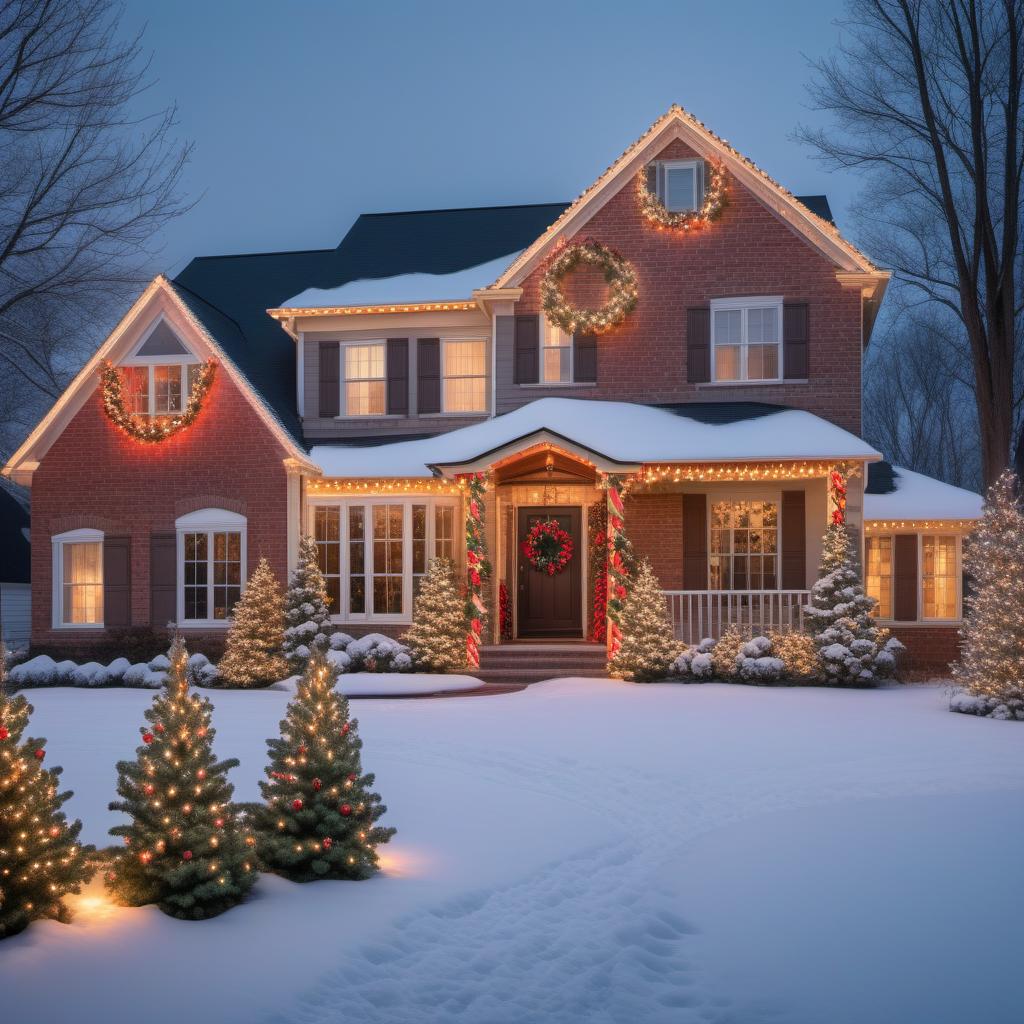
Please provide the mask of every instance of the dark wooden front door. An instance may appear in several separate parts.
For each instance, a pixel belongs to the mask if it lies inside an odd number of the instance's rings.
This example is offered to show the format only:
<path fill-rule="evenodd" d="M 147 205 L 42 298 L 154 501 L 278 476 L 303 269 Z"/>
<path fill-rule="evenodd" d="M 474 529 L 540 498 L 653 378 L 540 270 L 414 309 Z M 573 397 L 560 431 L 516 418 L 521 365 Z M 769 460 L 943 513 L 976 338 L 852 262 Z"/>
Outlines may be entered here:
<path fill-rule="evenodd" d="M 534 568 L 520 550 L 518 556 L 518 636 L 525 638 L 582 637 L 582 568 L 581 513 L 579 508 L 526 508 L 518 509 L 517 549 L 525 539 L 530 529 L 539 522 L 552 519 L 573 538 L 573 554 L 570 562 L 561 572 L 551 576 Z"/>

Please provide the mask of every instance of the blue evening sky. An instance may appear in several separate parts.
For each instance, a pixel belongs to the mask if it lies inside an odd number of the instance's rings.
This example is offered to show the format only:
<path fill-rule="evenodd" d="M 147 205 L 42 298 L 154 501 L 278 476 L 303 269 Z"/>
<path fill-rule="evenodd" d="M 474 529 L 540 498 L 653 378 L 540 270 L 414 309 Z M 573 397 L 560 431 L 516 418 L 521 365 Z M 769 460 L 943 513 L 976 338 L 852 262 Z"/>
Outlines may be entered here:
<path fill-rule="evenodd" d="M 840 225 L 859 184 L 854 176 L 831 173 L 791 138 L 797 123 L 815 118 L 807 105 L 808 58 L 824 55 L 837 39 L 841 0 L 734 0 L 730 2 L 520 2 L 516 3 L 302 2 L 295 0 L 127 0 L 124 29 L 146 28 L 144 43 L 153 53 L 153 85 L 143 101 L 150 108 L 177 102 L 181 134 L 196 143 L 184 184 L 198 205 L 165 232 L 158 268 L 175 274 L 192 255 L 335 246 L 359 212 L 559 201 L 573 198 L 674 101 L 680 103 L 797 194 L 827 192 Z"/>

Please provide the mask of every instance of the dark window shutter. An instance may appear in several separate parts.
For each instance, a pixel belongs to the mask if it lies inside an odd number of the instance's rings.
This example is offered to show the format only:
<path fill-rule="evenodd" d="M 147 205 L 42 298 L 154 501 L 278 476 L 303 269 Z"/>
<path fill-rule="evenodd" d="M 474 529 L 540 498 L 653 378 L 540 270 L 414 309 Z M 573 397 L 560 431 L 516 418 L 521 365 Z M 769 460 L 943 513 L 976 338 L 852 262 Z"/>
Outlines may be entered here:
<path fill-rule="evenodd" d="M 177 545 L 176 534 L 152 534 L 150 541 L 150 624 L 155 628 L 164 628 L 168 622 L 175 621 L 177 617 L 177 607 L 176 592 Z"/>
<path fill-rule="evenodd" d="M 687 356 L 687 380 L 691 383 L 709 382 L 711 375 L 710 328 L 710 309 L 706 307 L 695 307 L 687 310 L 687 336 L 686 340 Z"/>
<path fill-rule="evenodd" d="M 918 538 L 916 534 L 896 534 L 894 538 L 893 553 L 893 616 L 895 620 L 906 621 L 913 621 L 918 619 Z"/>
<path fill-rule="evenodd" d="M 646 181 L 648 190 L 654 195 L 658 195 L 658 173 L 659 165 L 653 162 L 647 165 L 646 170 Z"/>
<path fill-rule="evenodd" d="M 781 588 L 798 590 L 806 588 L 806 543 L 805 492 L 798 490 L 782 491 L 781 514 Z"/>
<path fill-rule="evenodd" d="M 387 402 L 387 415 L 409 415 L 409 342 L 407 338 L 392 338 L 387 340 L 386 348 Z"/>
<path fill-rule="evenodd" d="M 103 615 L 104 625 L 109 628 L 127 627 L 131 624 L 130 607 L 130 588 L 131 584 L 130 561 L 130 538 L 105 536 L 103 542 Z"/>
<path fill-rule="evenodd" d="M 574 381 L 580 383 L 597 383 L 597 337 L 593 335 L 575 335 L 573 342 L 573 359 L 574 363 L 573 374 Z"/>
<path fill-rule="evenodd" d="M 708 586 L 707 511 L 706 495 L 702 494 L 683 494 L 683 588 L 687 590 L 706 590 Z"/>
<path fill-rule="evenodd" d="M 783 358 L 785 379 L 807 379 L 809 371 L 808 349 L 809 343 L 809 319 L 808 306 L 805 302 L 797 304 L 783 304 Z"/>
<path fill-rule="evenodd" d="M 440 340 L 436 338 L 420 338 L 417 342 L 417 388 L 418 414 L 440 413 L 441 409 L 441 371 Z"/>
<path fill-rule="evenodd" d="M 340 345 L 336 342 L 320 342 L 319 347 L 319 417 L 332 418 L 338 416 L 340 411 Z"/>
<path fill-rule="evenodd" d="M 515 343 L 514 384 L 531 384 L 539 382 L 539 333 L 540 323 L 538 315 L 520 315 L 515 317 Z"/>

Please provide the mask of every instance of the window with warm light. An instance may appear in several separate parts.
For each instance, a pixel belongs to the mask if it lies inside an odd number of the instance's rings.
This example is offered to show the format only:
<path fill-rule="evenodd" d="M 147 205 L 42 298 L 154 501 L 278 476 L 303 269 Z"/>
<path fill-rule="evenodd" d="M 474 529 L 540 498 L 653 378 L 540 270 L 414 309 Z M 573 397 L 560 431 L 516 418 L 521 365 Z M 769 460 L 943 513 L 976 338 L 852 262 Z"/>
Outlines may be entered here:
<path fill-rule="evenodd" d="M 403 500 L 367 501 L 352 499 L 314 505 L 311 509 L 320 567 L 326 579 L 331 613 L 337 619 L 404 621 L 410 619 L 414 598 L 430 560 L 436 557 L 456 558 L 457 503 L 433 498 L 412 498 Z"/>
<path fill-rule="evenodd" d="M 134 413 L 145 416 L 165 416 L 179 413 L 184 410 L 190 390 L 201 365 L 197 362 L 184 363 L 135 365 L 127 364 L 119 367 L 126 406 Z"/>
<path fill-rule="evenodd" d="M 443 345 L 443 410 L 447 413 L 487 412 L 486 342 L 479 340 L 444 340 Z"/>
<path fill-rule="evenodd" d="M 178 542 L 178 620 L 185 624 L 225 625 L 242 593 L 246 572 L 246 517 L 221 509 L 204 509 L 179 518 L 176 522 Z"/>
<path fill-rule="evenodd" d="M 771 381 L 780 380 L 782 359 L 781 342 L 783 303 L 781 296 L 772 298 L 718 299 L 711 301 L 712 380 L 718 382 Z"/>
<path fill-rule="evenodd" d="M 921 565 L 922 617 L 926 619 L 951 620 L 959 617 L 959 566 L 957 537 L 953 535 L 926 535 L 921 536 Z"/>
<path fill-rule="evenodd" d="M 573 335 L 567 333 L 557 326 L 549 322 L 546 317 L 541 316 L 541 344 L 540 379 L 542 383 L 572 383 L 573 357 Z"/>
<path fill-rule="evenodd" d="M 722 501 L 712 503 L 709 533 L 709 562 L 710 590 L 770 590 L 778 587 L 778 504 L 771 501 Z"/>
<path fill-rule="evenodd" d="M 349 416 L 380 416 L 386 413 L 385 354 L 385 343 L 368 343 L 348 344 L 343 346 L 344 360 L 344 372 L 343 393 L 344 403 L 343 414 Z"/>
<path fill-rule="evenodd" d="M 893 542 L 890 536 L 868 536 L 865 542 L 865 592 L 878 602 L 874 614 L 880 619 L 891 619 L 893 614 L 893 565 L 892 554 Z"/>
<path fill-rule="evenodd" d="M 103 533 L 95 530 L 78 530 L 53 537 L 54 561 L 54 625 L 60 627 L 103 626 Z"/>

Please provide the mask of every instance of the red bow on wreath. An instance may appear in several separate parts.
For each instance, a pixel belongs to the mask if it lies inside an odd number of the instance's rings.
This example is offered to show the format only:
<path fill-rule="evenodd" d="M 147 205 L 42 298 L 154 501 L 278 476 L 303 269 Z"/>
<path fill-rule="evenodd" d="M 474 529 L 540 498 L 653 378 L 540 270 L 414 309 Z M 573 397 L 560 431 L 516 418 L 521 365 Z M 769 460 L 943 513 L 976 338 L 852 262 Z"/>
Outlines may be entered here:
<path fill-rule="evenodd" d="M 554 520 L 547 520 L 538 523 L 530 530 L 521 546 L 522 553 L 534 568 L 553 576 L 562 571 L 571 560 L 574 548 L 572 537 Z"/>

